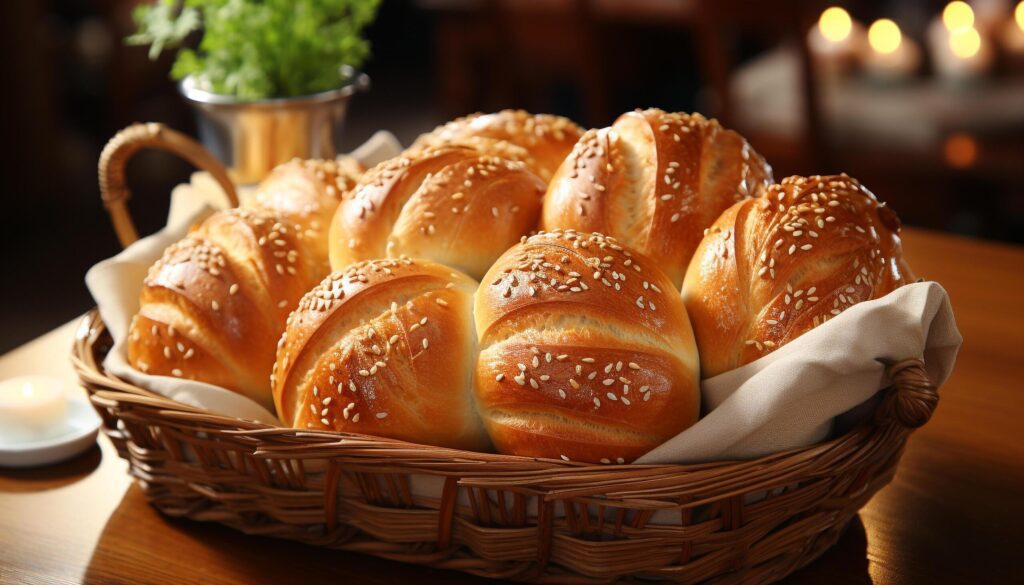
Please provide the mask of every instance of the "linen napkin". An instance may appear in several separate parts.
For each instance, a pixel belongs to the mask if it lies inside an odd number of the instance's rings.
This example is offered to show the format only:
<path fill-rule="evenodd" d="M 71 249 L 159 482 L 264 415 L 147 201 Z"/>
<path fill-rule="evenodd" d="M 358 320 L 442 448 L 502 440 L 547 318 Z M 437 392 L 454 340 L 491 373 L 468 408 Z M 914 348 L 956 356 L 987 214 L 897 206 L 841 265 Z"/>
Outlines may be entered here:
<path fill-rule="evenodd" d="M 693 426 L 641 457 L 636 463 L 674 463 L 753 458 L 791 448 L 812 445 L 828 436 L 834 419 L 873 397 L 877 391 L 890 385 L 885 378 L 885 365 L 909 358 L 922 358 L 931 381 L 941 385 L 949 376 L 962 341 L 946 291 L 936 282 L 921 282 L 904 286 L 881 298 L 857 304 L 759 360 L 702 381 L 702 398 L 706 415 Z"/>

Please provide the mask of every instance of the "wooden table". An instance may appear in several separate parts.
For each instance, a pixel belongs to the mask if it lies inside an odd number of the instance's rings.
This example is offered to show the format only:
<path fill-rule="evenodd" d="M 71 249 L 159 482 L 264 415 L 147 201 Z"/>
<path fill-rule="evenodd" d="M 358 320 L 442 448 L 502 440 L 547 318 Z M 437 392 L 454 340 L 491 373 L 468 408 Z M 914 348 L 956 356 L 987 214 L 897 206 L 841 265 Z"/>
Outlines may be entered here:
<path fill-rule="evenodd" d="M 836 547 L 789 579 L 790 583 L 1024 583 L 1024 565 L 1019 547 L 1024 543 L 1024 270 L 1024 249 L 908 229 L 904 240 L 909 260 L 920 276 L 941 282 L 950 292 L 965 342 L 952 378 L 941 390 L 941 405 L 932 421 L 912 437 L 896 479 L 867 505 Z M 328 583 L 486 583 L 471 576 L 404 565 L 347 552 L 333 551 L 267 538 L 246 536 L 218 525 L 166 518 L 148 506 L 140 489 L 129 481 L 125 465 L 105 438 L 96 448 L 65 464 L 38 470 L 0 470 L 0 582 L 33 583 L 92 582 L 167 583 Z M 74 379 L 67 359 L 75 324 L 68 324 L 0 358 L 0 378 L 31 372 L 55 373 Z"/>

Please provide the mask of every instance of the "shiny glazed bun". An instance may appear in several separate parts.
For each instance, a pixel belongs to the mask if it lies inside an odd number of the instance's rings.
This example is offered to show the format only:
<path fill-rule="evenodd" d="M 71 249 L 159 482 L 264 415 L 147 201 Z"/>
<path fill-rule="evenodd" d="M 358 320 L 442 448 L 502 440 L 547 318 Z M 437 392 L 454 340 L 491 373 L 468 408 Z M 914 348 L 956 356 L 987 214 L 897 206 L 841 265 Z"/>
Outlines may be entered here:
<path fill-rule="evenodd" d="M 501 453 L 604 463 L 631 461 L 696 422 L 700 405 L 697 351 L 686 312 L 672 282 L 646 258 L 601 235 L 570 232 L 539 233 L 507 251 L 488 272 L 476 296 L 476 329 L 481 342 L 475 382 L 481 413 L 493 443 Z"/>
<path fill-rule="evenodd" d="M 545 114 L 533 114 L 520 110 L 504 110 L 490 114 L 476 113 L 456 119 L 436 128 L 431 132 L 420 136 L 411 148 L 416 149 L 448 143 L 463 144 L 472 143 L 473 139 L 484 139 L 499 151 L 487 153 L 525 162 L 544 182 L 548 181 L 582 134 L 582 129 L 567 118 Z M 511 156 L 500 151 L 509 149 L 504 143 L 526 150 L 527 158 L 517 153 Z M 476 142 L 478 148 L 488 143 Z"/>
<path fill-rule="evenodd" d="M 280 343 L 273 375 L 273 394 L 280 420 L 294 427 L 369 434 L 440 446 L 473 450 L 486 450 L 488 442 L 475 407 L 471 387 L 476 347 L 472 316 L 472 298 L 477 285 L 471 278 L 434 262 L 404 259 L 361 262 L 328 277 L 302 298 L 297 310 L 289 317 L 286 332 Z"/>
<path fill-rule="evenodd" d="M 482 154 L 473 147 L 448 145 L 423 150 L 408 157 L 404 156 L 381 163 L 363 176 L 350 197 L 341 204 L 331 224 L 330 253 L 332 268 L 339 270 L 361 260 L 407 256 L 428 259 L 454 267 L 476 278 L 482 276 L 498 256 L 536 226 L 544 191 L 544 183 L 522 164 Z"/>
<path fill-rule="evenodd" d="M 330 222 L 343 196 L 352 188 L 364 169 L 358 162 L 346 157 L 340 160 L 306 160 L 296 159 L 278 166 L 257 188 L 252 197 L 244 202 L 243 207 L 264 210 L 298 224 L 306 233 L 306 237 L 313 243 L 310 247 L 322 276 L 329 272 L 327 237 Z"/>
<path fill-rule="evenodd" d="M 542 229 L 574 229 L 584 232 L 600 232 L 616 237 L 624 244 L 648 256 L 655 265 L 665 271 L 678 289 L 687 266 L 706 228 L 727 208 L 738 200 L 757 195 L 772 182 L 771 169 L 741 136 L 698 114 L 667 113 L 657 108 L 623 114 L 611 127 L 586 132 L 551 180 L 544 205 Z"/>
<path fill-rule="evenodd" d="M 833 176 L 790 177 L 771 187 L 762 198 L 744 200 L 727 210 L 708 231 L 688 268 L 682 295 L 692 321 L 700 353 L 703 377 L 710 377 L 758 359 L 859 302 L 879 298 L 914 279 L 902 256 L 898 216 L 855 180 L 845 175 Z"/>
<path fill-rule="evenodd" d="M 197 380 L 227 388 L 248 396 L 270 410 L 272 406 L 269 377 L 275 357 L 275 348 L 288 314 L 305 292 L 321 278 L 315 261 L 311 261 L 310 243 L 295 224 L 261 211 L 234 209 L 212 214 L 184 239 L 169 247 L 145 279 L 140 298 L 140 308 L 130 325 L 127 348 L 129 364 L 145 373 Z"/>

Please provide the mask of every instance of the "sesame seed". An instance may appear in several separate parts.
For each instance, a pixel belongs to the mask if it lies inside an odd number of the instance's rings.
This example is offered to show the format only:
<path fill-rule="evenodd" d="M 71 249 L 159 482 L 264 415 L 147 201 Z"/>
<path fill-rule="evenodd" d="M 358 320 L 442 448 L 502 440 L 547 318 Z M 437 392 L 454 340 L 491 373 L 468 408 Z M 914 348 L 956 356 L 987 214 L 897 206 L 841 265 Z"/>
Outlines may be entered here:
<path fill-rule="evenodd" d="M 359 421 L 360 415 L 361 414 L 357 413 L 352 417 L 352 422 L 354 423 L 358 423 Z"/>
<path fill-rule="evenodd" d="M 448 306 L 448 304 L 444 299 L 440 298 L 436 298 L 435 301 L 438 305 L 443 306 Z"/>
<path fill-rule="evenodd" d="M 389 413 L 385 412 L 380 412 L 375 415 L 377 419 L 383 419 L 387 417 Z"/>
<path fill-rule="evenodd" d="M 499 373 L 495 378 L 495 379 L 497 382 L 501 382 L 505 377 L 506 376 L 502 373 Z"/>

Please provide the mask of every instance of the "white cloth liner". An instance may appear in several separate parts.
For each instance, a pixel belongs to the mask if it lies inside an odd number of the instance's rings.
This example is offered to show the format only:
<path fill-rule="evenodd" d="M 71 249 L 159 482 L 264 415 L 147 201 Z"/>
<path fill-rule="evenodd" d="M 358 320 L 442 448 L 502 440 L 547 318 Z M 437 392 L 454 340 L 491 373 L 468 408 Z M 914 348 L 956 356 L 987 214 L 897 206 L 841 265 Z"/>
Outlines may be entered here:
<path fill-rule="evenodd" d="M 869 399 L 888 383 L 884 376 L 885 364 L 908 358 L 922 358 L 933 382 L 940 384 L 949 378 L 961 341 L 946 291 L 934 281 L 907 285 L 882 298 L 854 306 L 760 360 L 702 382 L 702 396 L 707 414 L 698 423 L 640 458 L 636 463 L 681 463 L 750 458 L 817 442 L 829 435 L 834 419 Z M 146 375 L 131 368 L 127 363 L 124 343 L 130 320 L 137 311 L 142 282 L 148 270 L 167 246 L 184 236 L 189 226 L 223 205 L 224 195 L 209 177 L 198 173 L 190 185 L 179 186 L 173 194 L 168 226 L 91 268 L 85 281 L 115 342 L 103 365 L 110 373 L 170 398 L 217 413 L 279 425 L 275 417 L 249 398 L 212 385 L 170 377 Z M 394 155 L 400 146 L 389 133 L 378 133 L 354 153 L 369 165 Z M 431 482 L 413 482 L 423 487 Z"/>

